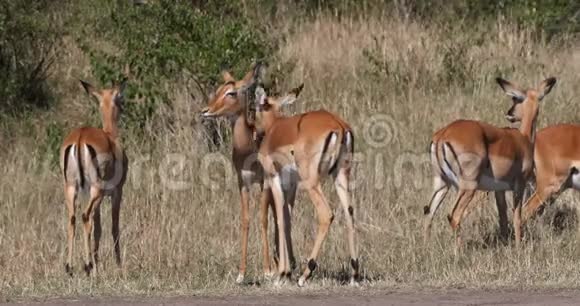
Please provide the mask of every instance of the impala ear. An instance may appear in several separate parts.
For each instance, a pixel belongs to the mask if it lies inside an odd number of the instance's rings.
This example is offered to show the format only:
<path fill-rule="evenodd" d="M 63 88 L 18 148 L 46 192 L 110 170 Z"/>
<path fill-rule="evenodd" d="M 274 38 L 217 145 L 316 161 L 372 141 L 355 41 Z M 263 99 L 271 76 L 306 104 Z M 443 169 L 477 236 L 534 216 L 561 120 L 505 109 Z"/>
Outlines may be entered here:
<path fill-rule="evenodd" d="M 222 76 L 225 83 L 234 82 L 236 81 L 229 71 L 225 70 L 223 71 L 222 72 Z"/>
<path fill-rule="evenodd" d="M 549 93 L 555 85 L 556 83 L 556 78 L 552 77 L 550 77 L 541 82 L 537 89 L 539 94 L 538 99 L 541 100 Z"/>
<path fill-rule="evenodd" d="M 250 69 L 243 78 L 242 81 L 243 84 L 246 84 L 250 82 L 254 79 L 256 68 L 256 64 L 252 64 L 251 68 Z"/>
<path fill-rule="evenodd" d="M 526 98 L 526 94 L 516 85 L 508 81 L 498 77 L 496 81 L 508 96 L 510 96 L 515 99 L 520 101 L 524 101 Z"/>
<path fill-rule="evenodd" d="M 93 86 L 89 83 L 85 81 L 81 80 L 80 81 L 87 94 L 94 96 L 98 98 L 100 97 L 100 96 Z"/>
<path fill-rule="evenodd" d="M 261 83 L 264 75 L 265 73 L 265 68 L 263 64 L 259 63 L 254 63 L 251 67 L 250 71 L 248 71 L 244 77 L 239 83 L 241 89 L 246 89 L 252 87 L 253 85 L 257 83 Z"/>
<path fill-rule="evenodd" d="M 279 105 L 282 106 L 291 104 L 295 102 L 302 90 L 304 86 L 304 84 L 301 84 L 301 85 L 293 89 L 285 96 L 279 99 Z"/>
<path fill-rule="evenodd" d="M 258 63 L 257 64 L 253 64 L 251 69 L 246 75 L 243 79 L 236 83 L 237 90 L 240 95 L 246 95 L 248 91 L 253 91 L 255 95 L 256 90 L 256 86 L 261 86 L 261 76 L 263 73 L 263 68 L 262 64 Z"/>
<path fill-rule="evenodd" d="M 92 94 L 93 90 L 94 92 L 94 87 L 89 83 L 85 81 L 81 80 L 80 81 L 83 87 L 87 93 L 88 94 Z"/>

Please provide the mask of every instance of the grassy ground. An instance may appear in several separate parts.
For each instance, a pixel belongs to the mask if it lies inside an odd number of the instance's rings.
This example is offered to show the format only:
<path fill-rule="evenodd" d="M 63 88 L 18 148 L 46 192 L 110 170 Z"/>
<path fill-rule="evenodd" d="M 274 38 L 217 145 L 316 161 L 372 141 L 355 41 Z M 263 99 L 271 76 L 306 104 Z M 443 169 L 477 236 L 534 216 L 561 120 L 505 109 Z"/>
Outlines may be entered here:
<path fill-rule="evenodd" d="M 288 89 L 304 81 L 304 93 L 288 114 L 323 108 L 339 114 L 354 126 L 357 143 L 356 188 L 353 197 L 364 281 L 362 290 L 385 287 L 578 287 L 580 246 L 577 241 L 574 192 L 565 192 L 546 214 L 528 227 L 528 237 L 521 250 L 494 242 L 498 220 L 492 195 L 478 197 L 478 206 L 463 226 L 468 243 L 462 252 L 455 253 L 452 234 L 444 216 L 450 209 L 451 193 L 436 219 L 431 242 L 422 242 L 423 207 L 431 196 L 431 173 L 426 149 L 433 131 L 457 118 L 479 119 L 498 125 L 506 125 L 503 116 L 511 104 L 493 80 L 497 75 L 530 86 L 551 75 L 560 79 L 556 88 L 543 102 L 537 127 L 541 128 L 557 122 L 578 122 L 577 97 L 580 93 L 580 48 L 571 38 L 549 44 L 499 18 L 493 25 L 471 24 L 459 29 L 436 24 L 419 24 L 385 16 L 348 19 L 322 15 L 315 18 L 285 22 L 272 36 L 281 38 L 274 66 L 290 71 L 280 86 Z M 121 216 L 123 268 L 117 271 L 113 261 L 108 200 L 103 207 L 102 270 L 96 278 L 86 278 L 81 272 L 81 238 L 78 233 L 74 278 L 64 275 L 65 241 L 65 211 L 60 172 L 40 144 L 45 136 L 29 136 L 9 141 L 0 151 L 0 260 L 0 296 L 6 298 L 65 295 L 134 295 L 217 294 L 268 291 L 297 292 L 292 284 L 277 290 L 263 281 L 262 286 L 240 287 L 234 284 L 238 262 L 239 201 L 233 169 L 229 162 L 230 146 L 210 152 L 197 113 L 206 102 L 201 99 L 192 101 L 188 91 L 176 86 L 170 90 L 174 108 L 160 108 L 144 128 L 152 137 L 144 140 L 127 133 L 123 137 L 131 162 Z M 72 44 L 57 66 L 58 88 L 68 94 L 51 116 L 61 116 L 70 128 L 84 122 L 95 122 L 95 116 L 72 76 L 88 72 L 87 61 Z M 348 257 L 342 210 L 335 204 L 337 218 L 323 247 L 320 266 L 308 290 L 340 289 Z M 293 237 L 298 258 L 302 262 L 309 253 L 316 228 L 314 210 L 308 199 L 301 193 L 294 214 Z M 249 279 L 260 280 L 261 263 L 257 211 L 252 204 Z M 22 135 L 44 135 L 30 131 L 41 124 L 21 128 Z M 169 113 L 174 129 L 159 129 Z M 331 188 L 326 188 L 333 204 L 338 200 Z"/>

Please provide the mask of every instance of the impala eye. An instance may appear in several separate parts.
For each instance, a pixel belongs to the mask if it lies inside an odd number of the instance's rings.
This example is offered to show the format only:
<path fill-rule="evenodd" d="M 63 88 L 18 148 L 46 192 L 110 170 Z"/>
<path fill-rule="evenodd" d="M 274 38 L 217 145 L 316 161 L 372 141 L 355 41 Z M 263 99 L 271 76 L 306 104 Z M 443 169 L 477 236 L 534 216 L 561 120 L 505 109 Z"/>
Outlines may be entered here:
<path fill-rule="evenodd" d="M 230 91 L 226 93 L 225 96 L 234 97 L 238 96 L 237 95 L 237 92 L 235 91 Z"/>

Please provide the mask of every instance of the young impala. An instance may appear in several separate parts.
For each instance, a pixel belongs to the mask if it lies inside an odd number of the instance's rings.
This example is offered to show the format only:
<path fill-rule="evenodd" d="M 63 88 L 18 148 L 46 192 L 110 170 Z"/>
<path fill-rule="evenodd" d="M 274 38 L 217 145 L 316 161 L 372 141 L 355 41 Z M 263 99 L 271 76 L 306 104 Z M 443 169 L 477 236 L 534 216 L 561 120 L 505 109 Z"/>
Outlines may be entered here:
<path fill-rule="evenodd" d="M 477 190 L 495 191 L 497 205 L 500 218 L 500 231 L 502 236 L 507 236 L 507 217 L 505 197 L 505 191 L 512 190 L 514 197 L 514 226 L 517 246 L 521 239 L 521 202 L 525 184 L 533 173 L 533 150 L 536 119 L 539 111 L 539 103 L 550 91 L 556 83 L 556 78 L 547 78 L 535 89 L 522 90 L 514 84 L 497 77 L 497 82 L 508 96 L 512 97 L 513 104 L 505 117 L 512 122 L 520 122 L 520 129 L 500 128 L 481 122 L 470 120 L 457 120 L 435 133 L 432 138 L 430 153 L 434 172 L 433 193 L 429 204 L 424 210 L 426 215 L 425 228 L 425 237 L 428 237 L 432 219 L 450 187 L 453 186 L 459 190 L 452 213 L 448 218 L 451 226 L 456 232 L 458 245 L 460 245 L 459 229 L 461 220 L 467 213 L 469 204 Z"/>
<path fill-rule="evenodd" d="M 522 223 L 531 217 L 541 205 L 551 199 L 555 199 L 560 193 L 569 188 L 580 190 L 580 151 L 577 146 L 580 145 L 580 126 L 572 124 L 560 124 L 542 129 L 537 133 L 534 151 L 534 156 L 536 180 L 536 188 L 535 192 L 522 208 Z"/>
<path fill-rule="evenodd" d="M 128 159 L 122 148 L 119 140 L 117 123 L 123 100 L 123 91 L 127 80 L 109 89 L 97 90 L 87 82 L 81 81 L 86 92 L 98 101 L 102 118 L 102 128 L 84 127 L 73 130 L 65 139 L 61 147 L 61 170 L 64 176 L 64 191 L 68 213 L 67 223 L 68 239 L 68 255 L 65 267 L 67 273 L 72 275 L 72 264 L 75 227 L 76 198 L 80 190 L 89 193 L 89 202 L 81 214 L 84 227 L 84 236 L 85 258 L 84 270 L 88 276 L 93 268 L 97 271 L 99 245 L 101 234 L 100 204 L 105 196 L 110 196 L 112 204 L 112 232 L 117 265 L 121 265 L 120 243 L 119 236 L 119 217 L 123 188 L 128 168 Z M 94 245 L 91 246 L 91 234 L 94 234 Z"/>
<path fill-rule="evenodd" d="M 349 185 L 354 147 L 354 140 L 352 130 L 348 124 L 335 115 L 323 110 L 309 112 L 289 117 L 279 116 L 280 107 L 294 102 L 301 90 L 301 86 L 292 91 L 287 96 L 280 98 L 267 97 L 261 87 L 256 89 L 257 116 L 265 135 L 260 147 L 259 158 L 264 168 L 267 188 L 271 188 L 275 204 L 279 231 L 284 232 L 285 224 L 290 218 L 284 218 L 286 186 L 295 186 L 299 180 L 301 187 L 306 189 L 315 207 L 318 218 L 318 230 L 312 251 L 308 259 L 308 264 L 298 282 L 299 286 L 303 286 L 317 266 L 316 259 L 334 217 L 332 210 L 322 191 L 321 184 L 324 178 L 330 176 L 334 178 L 335 187 L 346 217 L 347 235 L 351 259 L 350 263 L 352 269 L 351 284 L 358 279 L 359 264 L 355 243 L 354 210 L 350 203 Z M 289 251 L 287 248 L 286 235 L 279 235 L 279 279 L 290 275 Z"/>
<path fill-rule="evenodd" d="M 262 68 L 261 65 L 255 65 L 242 80 L 236 81 L 229 72 L 223 72 L 224 84 L 218 87 L 214 95 L 210 100 L 207 107 L 202 110 L 202 117 L 227 117 L 231 120 L 233 132 L 233 147 L 232 158 L 238 179 L 238 185 L 241 201 L 241 258 L 237 283 L 243 283 L 246 269 L 249 222 L 249 206 L 250 190 L 253 184 L 258 184 L 263 190 L 263 170 L 257 159 L 257 150 L 259 146 L 254 125 L 248 118 L 248 105 L 246 105 L 247 90 L 254 85 Z M 260 205 L 261 233 L 264 273 L 268 278 L 271 274 L 269 255 L 269 245 L 267 237 L 268 221 L 268 207 L 273 205 L 272 196 L 268 189 L 261 193 Z M 276 228 L 275 236 L 279 235 Z"/>

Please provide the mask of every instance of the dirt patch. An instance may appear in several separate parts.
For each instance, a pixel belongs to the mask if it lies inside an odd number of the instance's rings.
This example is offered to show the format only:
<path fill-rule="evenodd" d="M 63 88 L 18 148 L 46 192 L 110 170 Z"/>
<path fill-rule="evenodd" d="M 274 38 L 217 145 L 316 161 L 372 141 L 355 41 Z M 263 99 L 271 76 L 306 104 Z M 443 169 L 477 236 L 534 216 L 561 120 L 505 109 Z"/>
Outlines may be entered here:
<path fill-rule="evenodd" d="M 385 291 L 364 295 L 346 295 L 334 296 L 322 293 L 310 295 L 279 295 L 257 296 L 209 297 L 185 296 L 173 297 L 133 298 L 111 297 L 93 298 L 89 297 L 64 299 L 57 298 L 25 303 L 25 304 L 60 305 L 115 305 L 119 306 L 140 305 L 270 305 L 382 305 L 415 305 L 419 306 L 434 305 L 564 305 L 580 305 L 580 291 L 564 290 L 536 291 L 480 291 L 466 290 L 444 291 L 425 291 L 419 292 L 396 290 L 398 291 Z M 14 303 L 9 305 L 22 305 L 22 303 Z"/>

